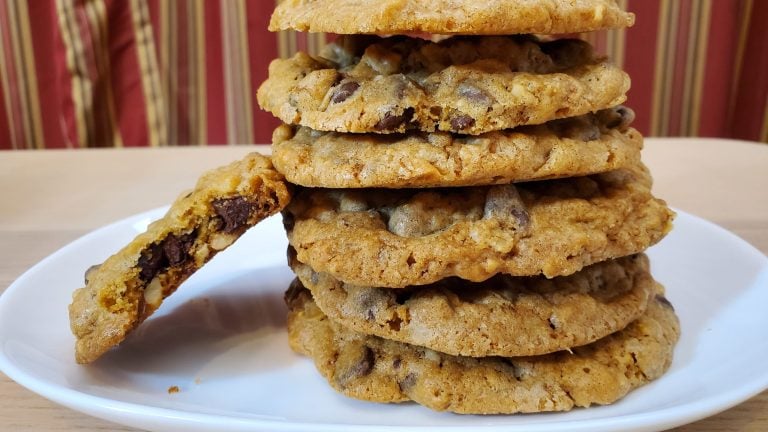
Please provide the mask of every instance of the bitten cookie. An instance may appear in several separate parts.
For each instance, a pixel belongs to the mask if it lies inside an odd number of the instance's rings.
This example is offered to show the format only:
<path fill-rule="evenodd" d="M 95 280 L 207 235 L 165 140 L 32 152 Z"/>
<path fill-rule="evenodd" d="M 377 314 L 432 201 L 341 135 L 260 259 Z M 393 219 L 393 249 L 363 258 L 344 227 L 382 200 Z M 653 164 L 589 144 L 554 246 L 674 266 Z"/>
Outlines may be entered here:
<path fill-rule="evenodd" d="M 475 136 L 457 135 L 443 132 L 427 133 L 412 133 L 405 135 L 353 134 L 315 131 L 304 127 L 279 126 L 273 134 L 272 156 L 274 165 L 290 182 L 309 187 L 344 188 L 395 188 L 487 185 L 593 174 L 638 164 L 643 143 L 641 134 L 629 126 L 635 114 L 628 108 L 620 106 L 583 116 L 551 121 L 543 125 L 522 127 Z"/>
<path fill-rule="evenodd" d="M 394 0 L 284 0 L 277 7 L 268 26 L 271 31 L 288 30 L 345 34 L 373 33 L 386 34 L 422 32 L 441 34 L 543 34 L 578 33 L 610 28 L 623 28 L 634 25 L 634 14 L 623 11 L 614 0 L 519 0 L 512 2 L 505 0 L 488 0 L 481 2 L 466 0 L 420 0 L 416 1 Z"/>
<path fill-rule="evenodd" d="M 655 289 L 646 255 L 634 255 L 591 265 L 572 275 L 550 279 L 542 277 L 515 277 L 501 274 L 478 284 L 455 278 L 445 279 L 429 285 L 396 289 L 357 286 L 343 283 L 324 273 L 318 273 L 298 261 L 289 252 L 289 263 L 303 286 L 309 288 L 318 307 L 331 319 L 352 330 L 431 349 L 448 354 L 475 357 L 540 355 L 584 345 L 622 329 L 643 314 Z"/>
<path fill-rule="evenodd" d="M 411 400 L 434 410 L 470 414 L 525 413 L 569 410 L 573 408 L 615 402 L 632 390 L 661 376 L 671 364 L 674 346 L 679 338 L 679 322 L 669 302 L 659 294 L 650 304 L 646 313 L 623 330 L 585 346 L 542 356 L 473 358 L 452 356 L 428 349 L 354 332 L 328 319 L 314 303 L 309 292 L 294 285 L 285 296 L 290 309 L 288 321 L 289 342 L 293 350 L 312 358 L 318 370 L 334 389 L 350 397 L 374 402 L 401 402 Z"/>
<path fill-rule="evenodd" d="M 661 239 L 670 231 L 674 214 L 662 200 L 654 198 L 650 191 L 651 178 L 643 164 L 592 176 L 485 187 L 430 189 L 369 189 L 365 190 L 301 189 L 282 215 L 290 243 L 296 250 L 299 261 L 344 282 L 362 286 L 395 287 L 429 284 L 453 275 L 472 281 L 482 281 L 498 273 L 520 276 L 544 275 L 550 277 L 569 275 L 593 263 L 641 252 Z"/>
<path fill-rule="evenodd" d="M 91 268 L 86 274 L 86 286 L 75 291 L 69 308 L 70 326 L 76 338 L 76 360 L 80 363 L 92 362 L 124 339 L 127 334 L 157 309 L 165 297 L 173 293 L 179 285 L 217 253 L 230 245 L 249 228 L 268 216 L 277 213 L 289 202 L 291 195 L 289 186 L 265 156 L 254 153 L 235 163 L 205 173 L 192 191 L 178 198 L 163 217 L 149 226 L 147 230 L 99 266 Z"/>
<path fill-rule="evenodd" d="M 418 130 L 429 132 L 438 130 L 473 135 L 584 114 L 621 104 L 631 84 L 628 75 L 619 68 L 596 56 L 588 42 L 572 38 L 543 43 L 531 36 L 503 37 L 462 37 L 450 38 L 437 43 L 414 38 L 398 37 L 388 38 L 349 36 L 329 45 L 321 57 L 315 58 L 300 52 L 292 58 L 274 60 L 269 67 L 269 77 L 258 90 L 259 105 L 288 124 L 305 126 L 315 130 L 358 133 L 369 132 L 382 134 Z"/>

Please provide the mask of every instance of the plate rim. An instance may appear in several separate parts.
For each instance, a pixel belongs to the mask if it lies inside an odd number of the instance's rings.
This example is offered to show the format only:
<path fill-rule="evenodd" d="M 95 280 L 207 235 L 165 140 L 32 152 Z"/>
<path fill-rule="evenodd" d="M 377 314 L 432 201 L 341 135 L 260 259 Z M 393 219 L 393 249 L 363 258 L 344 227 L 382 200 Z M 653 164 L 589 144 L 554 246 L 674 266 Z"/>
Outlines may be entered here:
<path fill-rule="evenodd" d="M 675 427 L 705 418 L 731 408 L 753 397 L 768 388 L 768 370 L 746 384 L 707 398 L 652 411 L 598 419 L 583 419 L 514 425 L 485 424 L 467 425 L 377 425 L 350 423 L 323 423 L 242 417 L 208 413 L 199 413 L 127 402 L 90 394 L 76 389 L 51 383 L 24 371 L 8 358 L 3 344 L 0 348 L 0 370 L 16 383 L 51 401 L 84 414 L 133 427 L 137 423 L 194 426 L 193 430 L 205 430 L 212 427 L 226 427 L 232 430 L 315 431 L 343 431 L 363 429 L 371 431 L 396 430 L 414 430 L 430 431 L 447 430 L 460 432 L 479 430 L 532 431 L 575 431 L 620 430 L 630 427 L 640 430 Z M 0 314 L 9 307 L 11 300 L 31 276 L 52 261 L 107 231 L 123 225 L 133 224 L 143 219 L 153 219 L 167 211 L 170 206 L 162 206 L 123 218 L 90 231 L 54 251 L 25 271 L 12 282 L 0 296 Z M 768 257 L 754 246 L 736 234 L 715 223 L 685 211 L 673 208 L 680 219 L 685 218 L 736 243 L 746 252 L 753 255 L 762 268 L 768 268 Z M 138 422 L 126 423 L 130 419 Z M 558 413 L 539 413 L 554 415 Z"/>

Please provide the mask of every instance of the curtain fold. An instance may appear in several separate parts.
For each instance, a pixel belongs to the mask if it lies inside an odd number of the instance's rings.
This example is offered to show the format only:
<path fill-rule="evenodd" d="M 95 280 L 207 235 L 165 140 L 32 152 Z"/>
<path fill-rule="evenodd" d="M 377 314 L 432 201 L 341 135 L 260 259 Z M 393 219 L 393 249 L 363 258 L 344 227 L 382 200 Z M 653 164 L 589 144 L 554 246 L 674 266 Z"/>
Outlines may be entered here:
<path fill-rule="evenodd" d="M 277 120 L 257 107 L 255 91 L 266 76 L 271 58 L 288 56 L 299 50 L 317 54 L 326 43 L 327 35 L 286 32 L 270 33 L 266 29 L 274 0 L 10 0 L 0 1 L 0 149 L 74 148 L 268 143 Z M 768 33 L 761 26 L 768 18 L 768 2 L 753 0 L 618 0 L 622 5 L 637 14 L 637 24 L 631 29 L 580 35 L 628 71 L 634 80 L 627 104 L 637 111 L 636 125 L 645 135 L 727 137 L 768 142 L 768 55 Z"/>

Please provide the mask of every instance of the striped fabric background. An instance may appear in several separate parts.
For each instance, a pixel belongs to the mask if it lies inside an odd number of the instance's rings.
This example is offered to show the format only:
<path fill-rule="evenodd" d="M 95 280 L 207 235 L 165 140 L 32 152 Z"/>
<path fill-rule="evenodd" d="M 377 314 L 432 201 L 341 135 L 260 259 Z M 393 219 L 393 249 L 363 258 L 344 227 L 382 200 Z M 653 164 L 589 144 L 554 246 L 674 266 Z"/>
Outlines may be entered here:
<path fill-rule="evenodd" d="M 0 149 L 17 149 L 187 145 L 268 142 L 277 121 L 257 108 L 254 91 L 265 78 L 269 61 L 276 56 L 286 57 L 301 49 L 316 54 L 327 41 L 323 34 L 270 33 L 265 30 L 274 0 L 0 0 Z M 581 35 L 633 75 L 633 84 L 628 103 L 639 114 L 635 125 L 647 135 L 731 137 L 768 142 L 768 34 L 762 26 L 768 19 L 768 0 L 618 0 L 638 17 L 633 29 Z"/>

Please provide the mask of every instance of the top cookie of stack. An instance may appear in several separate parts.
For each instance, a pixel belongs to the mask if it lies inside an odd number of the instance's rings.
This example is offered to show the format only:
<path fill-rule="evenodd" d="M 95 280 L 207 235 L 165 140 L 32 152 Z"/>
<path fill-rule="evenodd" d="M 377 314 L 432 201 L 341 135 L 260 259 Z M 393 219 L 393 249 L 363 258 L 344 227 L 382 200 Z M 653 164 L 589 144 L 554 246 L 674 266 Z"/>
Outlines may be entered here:
<path fill-rule="evenodd" d="M 269 27 L 271 31 L 290 30 L 344 34 L 397 34 L 419 32 L 439 34 L 499 35 L 522 34 L 555 34 L 587 32 L 603 29 L 631 27 L 634 23 L 634 15 L 624 11 L 612 0 L 488 0 L 481 2 L 459 0 L 283 0 L 274 12 Z"/>
<path fill-rule="evenodd" d="M 630 26 L 635 16 L 620 10 L 613 1 L 486 2 L 482 6 L 456 1 L 345 1 L 283 1 L 274 13 L 270 28 L 349 33 L 405 33 L 422 32 L 505 36 L 459 36 L 436 42 L 403 36 L 385 38 L 369 35 L 342 35 L 317 58 L 300 52 L 290 59 L 276 60 L 270 65 L 269 78 L 258 91 L 258 103 L 286 123 L 273 133 L 273 163 L 290 181 L 304 186 L 342 188 L 384 187 L 389 188 L 484 185 L 593 174 L 637 164 L 642 143 L 641 135 L 629 126 L 634 116 L 631 110 L 620 106 L 631 83 L 626 73 L 594 53 L 589 43 L 574 39 L 547 41 L 523 33 L 582 32 L 601 28 Z"/>

